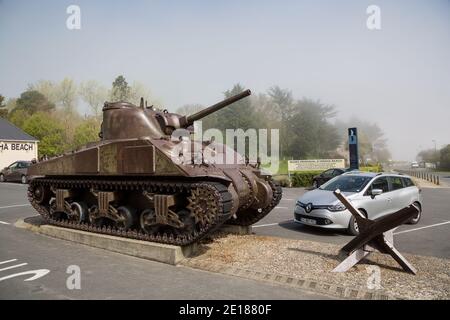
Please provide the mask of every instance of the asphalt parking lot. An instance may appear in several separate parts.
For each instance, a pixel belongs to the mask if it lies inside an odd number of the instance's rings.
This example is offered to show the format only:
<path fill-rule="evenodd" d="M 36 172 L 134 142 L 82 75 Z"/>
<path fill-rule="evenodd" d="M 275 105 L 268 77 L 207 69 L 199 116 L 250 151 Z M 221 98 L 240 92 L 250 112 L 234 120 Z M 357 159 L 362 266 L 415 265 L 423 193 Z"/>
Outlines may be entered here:
<path fill-rule="evenodd" d="M 422 188 L 424 207 L 421 221 L 415 225 L 404 225 L 396 229 L 394 233 L 394 239 L 396 247 L 402 252 L 406 252 L 420 255 L 440 257 L 450 259 L 450 188 Z M 254 225 L 253 229 L 256 234 L 263 235 L 307 240 L 340 244 L 344 244 L 351 240 L 352 236 L 346 234 L 342 231 L 336 231 L 320 229 L 315 227 L 307 226 L 293 222 L 293 212 L 295 204 L 295 200 L 301 195 L 308 191 L 303 188 L 283 188 L 283 197 L 279 205 L 266 217 Z"/>
<path fill-rule="evenodd" d="M 185 267 L 178 267 L 132 257 L 35 234 L 27 230 L 15 228 L 14 224 L 18 219 L 37 215 L 26 199 L 26 185 L 3 183 L 0 187 L 0 299 L 315 299 L 328 297 L 301 290 L 258 281 L 202 271 Z M 422 220 L 418 225 L 401 227 L 396 230 L 395 245 L 400 251 L 423 255 L 450 258 L 449 232 L 450 228 L 449 206 L 450 202 L 450 188 L 446 189 L 423 189 L 425 206 Z M 262 235 L 344 244 L 352 238 L 344 233 L 318 229 L 297 224 L 292 221 L 292 213 L 296 198 L 307 190 L 297 188 L 284 190 L 283 198 L 278 207 L 265 218 L 254 225 L 254 233 Z M 68 267 L 79 266 L 82 273 L 81 289 L 68 289 L 67 280 L 70 275 Z M 23 281 L 33 276 L 32 281 Z"/>
<path fill-rule="evenodd" d="M 56 239 L 37 234 L 24 229 L 15 228 L 14 224 L 18 219 L 37 215 L 26 199 L 26 186 L 20 184 L 0 183 L 0 299 L 184 299 L 222 299 L 226 300 L 245 299 L 259 300 L 280 299 L 328 299 L 328 297 L 300 289 L 189 268 L 182 266 L 173 266 L 120 254 L 75 243 Z M 75 276 L 76 268 L 80 271 L 80 287 L 75 286 L 76 282 L 71 276 Z"/>

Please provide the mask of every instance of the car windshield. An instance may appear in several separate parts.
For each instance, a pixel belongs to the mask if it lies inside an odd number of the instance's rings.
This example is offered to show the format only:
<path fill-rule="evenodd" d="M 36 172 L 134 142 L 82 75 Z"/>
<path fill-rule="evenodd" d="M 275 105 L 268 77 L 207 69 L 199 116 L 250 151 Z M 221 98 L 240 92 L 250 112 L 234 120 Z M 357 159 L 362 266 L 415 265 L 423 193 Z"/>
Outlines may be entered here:
<path fill-rule="evenodd" d="M 372 178 L 368 176 L 346 175 L 342 175 L 333 179 L 322 185 L 319 189 L 329 191 L 334 191 L 339 188 L 342 192 L 360 192 L 367 184 Z"/>

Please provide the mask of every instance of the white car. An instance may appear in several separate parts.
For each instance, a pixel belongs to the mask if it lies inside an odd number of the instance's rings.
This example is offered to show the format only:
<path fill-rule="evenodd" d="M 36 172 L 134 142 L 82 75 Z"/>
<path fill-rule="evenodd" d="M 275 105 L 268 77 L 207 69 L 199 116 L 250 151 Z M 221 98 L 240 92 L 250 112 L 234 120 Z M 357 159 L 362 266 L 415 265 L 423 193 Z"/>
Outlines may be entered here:
<path fill-rule="evenodd" d="M 317 189 L 307 192 L 298 199 L 294 211 L 294 221 L 302 224 L 329 229 L 346 229 L 350 234 L 355 235 L 359 233 L 357 224 L 354 218 L 341 202 L 337 199 L 332 192 L 339 188 L 349 200 L 356 207 L 367 217 L 372 220 L 397 211 L 412 204 L 416 205 L 420 211 L 409 223 L 414 224 L 418 223 L 421 217 L 422 207 L 422 201 L 421 190 L 415 185 L 409 176 L 396 174 L 360 172 L 348 172 L 332 179 Z"/>

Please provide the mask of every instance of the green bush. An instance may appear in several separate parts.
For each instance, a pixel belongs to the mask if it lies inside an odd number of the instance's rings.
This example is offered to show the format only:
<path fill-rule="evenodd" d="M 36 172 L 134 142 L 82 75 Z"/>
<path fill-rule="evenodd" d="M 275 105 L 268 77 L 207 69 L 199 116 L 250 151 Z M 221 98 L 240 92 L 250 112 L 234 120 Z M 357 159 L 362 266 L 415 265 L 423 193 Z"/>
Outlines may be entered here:
<path fill-rule="evenodd" d="M 296 172 L 292 174 L 291 173 L 291 177 L 292 187 L 305 187 L 312 186 L 313 182 L 313 177 L 316 175 L 321 173 L 323 171 L 305 171 L 303 172 Z"/>
<path fill-rule="evenodd" d="M 273 179 L 282 187 L 289 187 L 290 185 L 289 179 L 287 174 L 283 175 L 273 175 Z"/>
<path fill-rule="evenodd" d="M 382 172 L 383 170 L 383 168 L 381 164 L 377 164 L 377 165 L 364 166 L 360 167 L 359 171 L 375 172 L 375 173 Z"/>

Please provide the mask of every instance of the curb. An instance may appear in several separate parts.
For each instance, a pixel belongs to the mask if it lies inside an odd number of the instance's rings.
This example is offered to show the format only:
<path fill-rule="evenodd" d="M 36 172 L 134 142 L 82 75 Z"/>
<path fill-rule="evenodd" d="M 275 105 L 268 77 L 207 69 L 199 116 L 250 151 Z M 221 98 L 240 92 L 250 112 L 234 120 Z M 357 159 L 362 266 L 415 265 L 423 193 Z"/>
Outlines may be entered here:
<path fill-rule="evenodd" d="M 225 274 L 238 277 L 264 281 L 310 291 L 316 293 L 323 294 L 342 299 L 375 300 L 398 300 L 397 297 L 390 296 L 380 290 L 370 290 L 359 288 L 354 288 L 336 285 L 324 282 L 287 276 L 285 275 L 268 273 L 240 268 L 226 265 L 199 261 L 195 261 L 191 259 L 187 259 L 183 261 L 182 265 L 201 270 Z"/>

